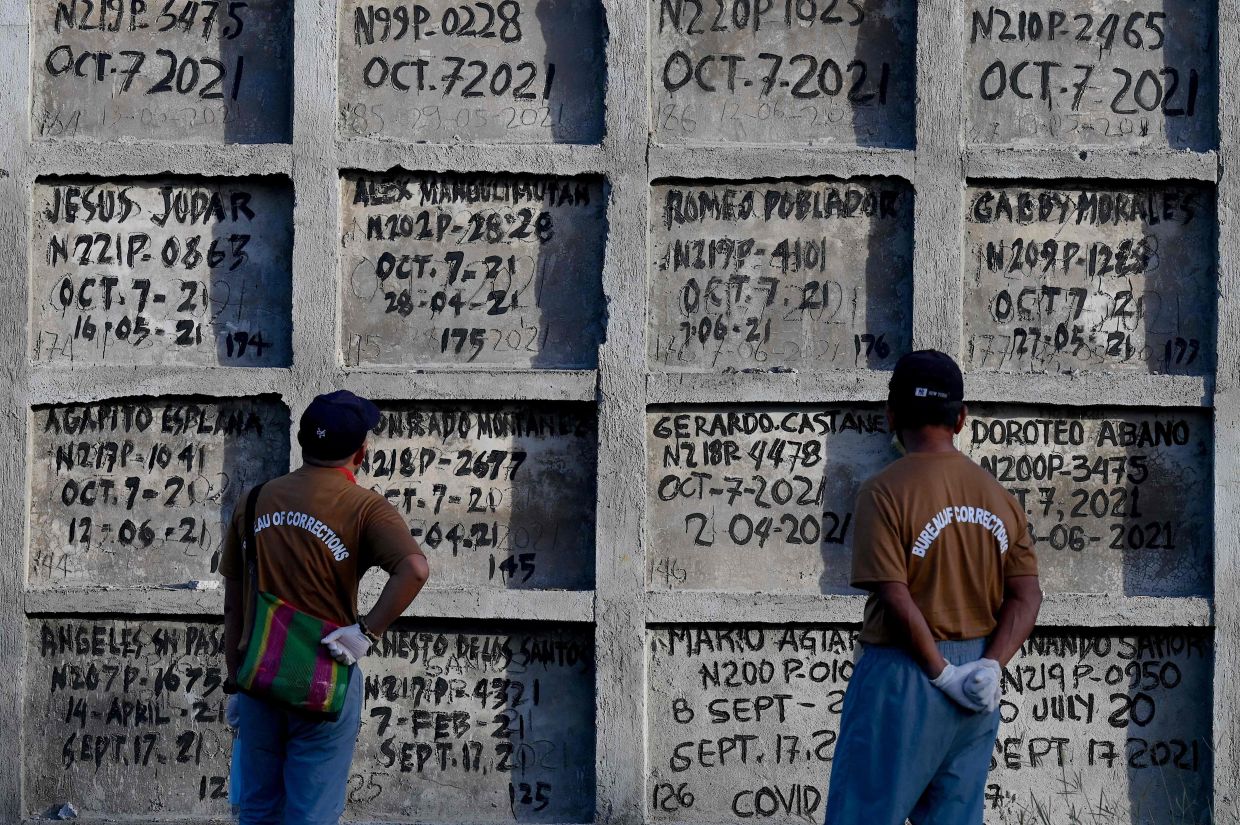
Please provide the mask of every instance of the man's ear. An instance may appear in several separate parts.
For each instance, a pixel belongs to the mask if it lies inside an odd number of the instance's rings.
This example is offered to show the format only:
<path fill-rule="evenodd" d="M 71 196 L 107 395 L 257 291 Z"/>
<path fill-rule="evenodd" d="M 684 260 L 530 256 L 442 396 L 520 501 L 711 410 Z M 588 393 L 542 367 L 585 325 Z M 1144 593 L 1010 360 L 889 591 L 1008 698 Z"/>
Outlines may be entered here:
<path fill-rule="evenodd" d="M 360 466 L 365 460 L 366 454 L 369 448 L 368 440 L 367 438 L 352 457 L 351 462 L 355 465 Z"/>
<path fill-rule="evenodd" d="M 887 427 L 888 432 L 895 434 L 895 417 L 889 404 L 885 408 Z"/>
<path fill-rule="evenodd" d="M 962 403 L 961 409 L 953 433 L 958 434 L 963 430 L 966 419 L 967 418 L 968 410 L 967 406 Z"/>

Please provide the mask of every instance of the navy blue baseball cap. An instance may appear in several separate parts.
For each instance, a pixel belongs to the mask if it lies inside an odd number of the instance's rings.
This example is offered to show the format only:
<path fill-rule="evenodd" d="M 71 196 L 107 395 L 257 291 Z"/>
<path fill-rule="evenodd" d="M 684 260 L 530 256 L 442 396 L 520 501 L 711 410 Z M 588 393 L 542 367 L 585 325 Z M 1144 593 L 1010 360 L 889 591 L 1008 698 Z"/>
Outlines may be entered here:
<path fill-rule="evenodd" d="M 910 352 L 901 357 L 895 366 L 889 385 L 889 405 L 894 409 L 939 408 L 946 404 L 963 401 L 964 393 L 963 377 L 960 368 L 951 357 L 942 352 L 930 349 Z"/>
<path fill-rule="evenodd" d="M 331 393 L 317 396 L 307 407 L 300 420 L 298 441 L 307 455 L 325 461 L 335 461 L 349 457 L 359 449 L 365 441 L 368 433 L 379 423 L 381 416 L 377 407 L 370 401 L 345 390 L 339 390 Z"/>

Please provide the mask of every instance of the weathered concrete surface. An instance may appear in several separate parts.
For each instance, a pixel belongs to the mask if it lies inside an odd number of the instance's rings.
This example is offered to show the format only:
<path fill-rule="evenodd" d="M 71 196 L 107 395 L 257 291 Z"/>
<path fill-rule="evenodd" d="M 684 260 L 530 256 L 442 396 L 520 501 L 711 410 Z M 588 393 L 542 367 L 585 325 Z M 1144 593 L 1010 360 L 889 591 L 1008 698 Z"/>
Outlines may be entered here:
<path fill-rule="evenodd" d="M 1024 505 L 1036 543 L 1043 587 L 1050 591 L 1120 593 L 1127 595 L 1186 596 L 1211 593 L 1214 524 L 1209 494 L 1213 469 L 1213 436 L 1208 414 L 1195 410 L 1162 410 L 1033 408 L 983 405 L 973 410 L 958 446 L 994 474 Z"/>
<path fill-rule="evenodd" d="M 602 139 L 606 31 L 602 4 L 596 0 L 490 0 L 476 4 L 441 0 L 416 5 L 348 0 L 339 4 L 339 128 L 342 136 L 388 138 L 408 142 L 594 143 Z"/>
<path fill-rule="evenodd" d="M 416 816 L 458 821 L 587 822 L 593 810 L 594 701 L 592 640 L 587 632 L 533 624 L 430 624 L 405 622 L 392 629 L 365 664 L 362 730 L 348 786 L 348 818 L 384 820 Z M 225 816 L 232 735 L 223 723 L 221 628 L 219 624 L 51 618 L 30 622 L 26 650 L 32 664 L 26 682 L 27 739 L 26 812 L 35 815 L 69 801 L 84 815 Z"/>
<path fill-rule="evenodd" d="M 224 723 L 222 625 L 212 623 L 89 618 L 81 620 L 49 618 L 28 623 L 26 649 L 30 667 L 25 676 L 24 815 L 38 815 L 71 802 L 82 815 L 227 814 L 227 782 L 232 736 Z"/>
<path fill-rule="evenodd" d="M 650 589 L 735 590 L 770 592 L 848 592 L 854 498 L 861 481 L 895 458 L 882 409 L 876 406 L 823 407 L 679 408 L 650 411 L 647 416 L 649 581 Z"/>
<path fill-rule="evenodd" d="M 496 366 L 562 368 L 594 368 L 605 323 L 601 277 L 606 231 L 604 186 L 600 179 L 488 175 L 351 175 L 345 177 L 341 188 L 342 214 L 343 347 L 345 363 L 351 366 Z"/>
<path fill-rule="evenodd" d="M 965 74 L 967 140 L 978 143 L 1027 145 L 1050 144 L 1161 147 L 1202 151 L 1216 147 L 1217 77 L 1216 4 L 1181 0 L 1159 0 L 1139 6 L 1118 0 L 1087 0 L 1071 6 L 1047 0 L 1018 4 L 975 1 L 968 3 Z"/>
<path fill-rule="evenodd" d="M 806 144 L 837 143 L 861 146 L 912 147 L 915 77 L 916 4 L 908 0 L 851 0 L 847 3 L 828 0 L 650 0 L 650 80 L 654 138 L 660 143 L 783 143 Z"/>
<path fill-rule="evenodd" d="M 1216 291 L 1214 194 L 1210 188 L 1187 183 L 1152 186 L 1004 187 L 976 186 L 967 189 L 964 327 L 967 365 L 975 369 L 1015 372 L 1126 371 L 1204 375 L 1213 374 Z"/>
<path fill-rule="evenodd" d="M 287 366 L 291 361 L 291 301 L 292 195 L 289 188 L 263 179 L 204 181 L 181 178 L 104 180 L 45 180 L 35 188 L 33 248 L 38 251 L 30 285 L 34 299 L 30 358 L 51 365 L 96 364 L 160 364 L 166 361 L 195 366 Z"/>
<path fill-rule="evenodd" d="M 1190 631 L 1109 634 L 1094 633 L 1038 634 L 1004 670 L 1002 717 L 987 788 L 987 824 L 1030 822 L 1039 804 L 1053 822 L 1068 821 L 1068 811 L 1107 810 L 1112 821 L 1165 825 L 1199 823 L 1208 808 L 1212 739 L 1209 701 L 1213 651 L 1208 635 Z M 821 821 L 843 699 L 860 648 L 850 627 L 781 625 L 656 626 L 649 629 L 648 788 L 650 819 L 666 822 Z"/>
<path fill-rule="evenodd" d="M 29 579 L 32 585 L 118 585 L 171 584 L 214 577 L 226 527 L 238 497 L 245 488 L 287 471 L 289 415 L 277 401 L 254 399 L 218 402 L 199 398 L 129 398 L 91 404 L 42 407 L 33 411 L 31 428 L 39 440 L 31 470 Z"/>
<path fill-rule="evenodd" d="M 410 531 L 428 553 L 437 587 L 589 589 L 593 580 L 595 488 L 597 437 L 594 411 L 582 405 L 416 404 L 382 404 L 384 416 L 371 439 L 371 451 L 358 473 L 359 482 L 383 493 L 409 521 Z"/>
<path fill-rule="evenodd" d="M 662 368 L 708 370 L 786 367 L 808 370 L 839 368 L 890 368 L 910 342 L 912 305 L 912 191 L 898 180 L 855 179 L 844 181 L 715 184 L 665 183 L 655 185 L 651 205 L 651 316 L 648 343 L 652 364 Z"/>
<path fill-rule="evenodd" d="M 36 0 L 30 7 L 33 34 L 30 52 L 33 79 L 32 128 L 37 138 L 109 141 L 134 139 L 213 143 L 254 143 L 287 142 L 292 136 L 292 3 L 281 0 L 223 0 L 219 3 L 176 0 L 170 3 L 147 0 Z"/>

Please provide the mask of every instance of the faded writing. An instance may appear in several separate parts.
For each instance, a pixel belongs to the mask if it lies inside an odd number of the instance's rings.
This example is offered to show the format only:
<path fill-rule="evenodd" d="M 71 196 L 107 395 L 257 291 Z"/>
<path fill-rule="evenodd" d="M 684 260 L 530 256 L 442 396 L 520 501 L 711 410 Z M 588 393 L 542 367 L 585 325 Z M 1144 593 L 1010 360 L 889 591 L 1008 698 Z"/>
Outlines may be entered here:
<path fill-rule="evenodd" d="M 1087 633 L 1035 636 L 1003 670 L 1001 716 L 986 793 L 986 821 L 995 825 L 1030 820 L 1036 798 L 1055 821 L 1067 821 L 1069 808 L 1104 807 L 1126 822 L 1131 811 L 1183 812 L 1158 822 L 1197 823 L 1207 807 L 1212 773 L 1210 711 L 1212 648 L 1206 635 L 1173 631 L 1114 636 Z M 860 655 L 856 629 L 845 627 L 685 626 L 649 629 L 647 809 L 652 820 L 712 822 L 777 819 L 821 823 L 846 691 Z"/>
<path fill-rule="evenodd" d="M 889 368 L 909 345 L 911 328 L 912 196 L 909 188 L 893 182 L 859 180 L 804 183 L 743 183 L 699 186 L 675 183 L 655 185 L 651 211 L 651 327 L 648 343 L 650 360 L 668 368 L 707 370 L 786 367 L 811 370 L 837 368 Z"/>
<path fill-rule="evenodd" d="M 292 199 L 288 189 L 253 180 L 202 182 L 172 180 L 46 181 L 36 185 L 33 241 L 36 263 L 32 277 L 35 316 L 31 356 L 37 362 L 53 364 L 83 363 L 160 364 L 170 357 L 181 364 L 236 366 L 287 366 L 290 362 Z"/>
<path fill-rule="evenodd" d="M 453 0 L 430 0 L 424 3 L 348 0 L 339 4 L 339 128 L 344 135 L 442 143 L 465 141 L 517 143 L 594 143 L 602 138 L 605 43 L 603 8 L 597 0 L 492 0 L 470 3 Z"/>
<path fill-rule="evenodd" d="M 32 124 L 38 138 L 104 140 L 128 138 L 192 142 L 237 143 L 287 142 L 291 137 L 291 64 L 292 6 L 285 0 L 39 0 L 31 4 L 33 97 Z"/>
<path fill-rule="evenodd" d="M 1213 373 L 1216 289 L 1214 193 L 1202 186 L 1178 185 L 1102 188 L 973 187 L 967 191 L 966 226 L 969 253 L 965 261 L 965 329 L 968 363 L 975 368 L 1012 372 L 1064 372 L 1080 370 L 1129 370 L 1200 375 Z"/>
<path fill-rule="evenodd" d="M 288 413 L 276 403 L 260 400 L 214 401 L 192 398 L 134 399 L 85 404 L 38 407 L 32 413 L 32 430 L 36 436 L 31 485 L 29 579 L 36 584 L 108 584 L 122 586 L 177 583 L 210 577 L 216 571 L 226 526 L 236 499 L 245 488 L 288 470 Z"/>
<path fill-rule="evenodd" d="M 345 231 L 343 239 L 344 358 L 348 365 L 422 365 L 592 368 L 597 365 L 597 347 L 603 336 L 604 312 L 601 277 L 606 221 L 603 183 L 598 178 L 540 178 L 520 176 L 401 175 L 346 176 L 342 192 Z"/>
<path fill-rule="evenodd" d="M 582 405 L 422 404 L 385 404 L 381 421 L 370 439 L 371 449 L 358 474 L 358 482 L 382 493 L 406 518 L 412 535 L 426 550 L 439 586 L 588 589 L 593 584 L 595 484 L 597 437 L 595 415 Z"/>
<path fill-rule="evenodd" d="M 653 588 L 798 592 L 848 592 L 854 499 L 859 484 L 893 458 L 883 412 L 876 406 L 820 408 L 780 407 L 705 408 L 650 410 L 647 415 L 649 545 L 648 580 Z"/>
<path fill-rule="evenodd" d="M 649 0 L 652 42 L 650 60 L 652 105 L 656 138 L 663 143 L 840 143 L 867 146 L 907 147 L 913 144 L 914 52 L 916 21 L 915 3 L 896 0 Z"/>
<path fill-rule="evenodd" d="M 960 437 L 961 447 L 996 477 L 1017 499 L 1029 518 L 1044 588 L 1054 591 L 1170 596 L 1205 595 L 1212 591 L 1212 430 L 1208 415 L 1198 411 L 1125 411 L 1110 409 L 1073 410 L 977 406 Z"/>
<path fill-rule="evenodd" d="M 968 95 L 967 132 L 970 141 L 998 144 L 1055 144 L 1147 146 L 1204 151 L 1216 146 L 1216 4 L 1177 0 L 1152 0 L 1146 3 L 1095 0 L 1070 9 L 1049 0 L 993 3 L 975 0 L 967 5 L 965 80 Z"/>

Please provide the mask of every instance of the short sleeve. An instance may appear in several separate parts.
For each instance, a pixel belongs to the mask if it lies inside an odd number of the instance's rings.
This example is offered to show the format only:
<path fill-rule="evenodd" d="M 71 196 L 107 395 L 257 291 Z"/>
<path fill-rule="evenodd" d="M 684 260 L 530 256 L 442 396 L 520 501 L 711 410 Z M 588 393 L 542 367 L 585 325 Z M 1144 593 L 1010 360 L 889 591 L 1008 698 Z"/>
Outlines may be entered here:
<path fill-rule="evenodd" d="M 218 569 L 222 577 L 229 579 L 238 580 L 243 578 L 244 566 L 241 549 L 240 522 L 245 517 L 242 515 L 249 492 L 248 489 L 238 502 L 225 534 L 221 556 Z"/>
<path fill-rule="evenodd" d="M 410 534 L 408 526 L 395 507 L 385 500 L 379 499 L 368 508 L 362 531 L 362 540 L 367 552 L 366 559 L 367 566 L 374 565 L 391 574 L 403 559 L 412 555 L 422 555 L 423 551 Z"/>
<path fill-rule="evenodd" d="M 860 587 L 885 582 L 908 582 L 906 550 L 901 540 L 895 508 L 889 497 L 866 484 L 859 493 L 855 505 L 851 585 Z"/>
<path fill-rule="evenodd" d="M 1004 579 L 1021 576 L 1036 576 L 1038 572 L 1037 558 L 1033 548 L 1033 540 L 1026 517 L 1018 509 L 1017 514 L 1018 519 L 1016 534 L 1018 538 L 1010 544 L 1008 551 L 1004 555 Z"/>

